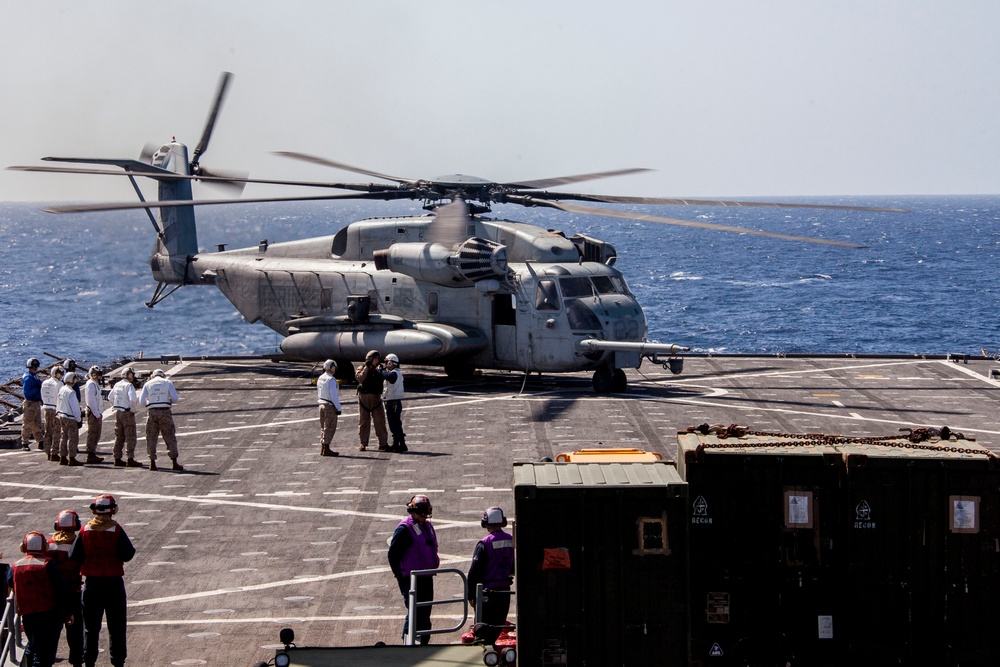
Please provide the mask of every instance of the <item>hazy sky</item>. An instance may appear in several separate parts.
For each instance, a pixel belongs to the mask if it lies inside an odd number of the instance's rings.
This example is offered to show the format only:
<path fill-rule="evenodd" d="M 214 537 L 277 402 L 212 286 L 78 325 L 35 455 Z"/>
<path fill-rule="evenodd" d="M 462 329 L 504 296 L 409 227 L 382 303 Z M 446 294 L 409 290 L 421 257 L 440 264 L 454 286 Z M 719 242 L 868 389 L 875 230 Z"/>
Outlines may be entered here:
<path fill-rule="evenodd" d="M 197 144 L 221 70 L 235 75 L 203 166 L 249 170 L 252 176 L 322 180 L 369 180 L 271 155 L 276 150 L 308 152 L 390 174 L 420 178 L 461 172 L 504 182 L 633 167 L 649 167 L 656 172 L 573 186 L 575 190 L 653 196 L 777 196 L 786 195 L 999 193 L 1000 144 L 1000 4 L 996 0 L 674 1 L 335 1 L 35 2 L 0 0 L 0 165 L 37 164 L 42 156 L 137 157 L 143 145 L 176 138 L 192 147 Z M 127 180 L 93 176 L 58 176 L 0 171 L 0 200 L 132 200 Z M 257 185 L 246 196 L 288 192 Z M 202 186 L 195 196 L 221 196 Z"/>

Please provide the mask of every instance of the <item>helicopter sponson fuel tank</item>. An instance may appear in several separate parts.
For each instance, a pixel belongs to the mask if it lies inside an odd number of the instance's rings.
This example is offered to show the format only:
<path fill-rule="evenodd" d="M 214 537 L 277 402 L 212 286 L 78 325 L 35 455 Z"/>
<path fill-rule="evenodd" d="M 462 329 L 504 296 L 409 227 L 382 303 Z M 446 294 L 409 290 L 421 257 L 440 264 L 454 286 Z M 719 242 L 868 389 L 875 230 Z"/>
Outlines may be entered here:
<path fill-rule="evenodd" d="M 404 358 L 429 360 L 468 357 L 483 351 L 490 342 L 483 333 L 473 328 L 448 324 L 424 322 L 408 322 L 400 318 L 387 315 L 371 315 L 364 324 L 353 324 L 349 317 L 314 317 L 291 320 L 288 324 L 289 334 L 280 344 L 281 351 L 291 357 L 309 360 L 322 358 L 361 359 L 371 349 L 390 350 Z"/>

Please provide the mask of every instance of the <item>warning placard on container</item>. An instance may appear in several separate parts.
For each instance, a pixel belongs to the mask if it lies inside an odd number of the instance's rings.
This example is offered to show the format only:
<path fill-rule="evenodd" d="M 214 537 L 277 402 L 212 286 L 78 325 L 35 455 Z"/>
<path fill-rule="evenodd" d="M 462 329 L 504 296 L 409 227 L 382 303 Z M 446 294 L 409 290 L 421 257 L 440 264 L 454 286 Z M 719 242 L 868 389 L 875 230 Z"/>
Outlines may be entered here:
<path fill-rule="evenodd" d="M 951 533 L 979 533 L 979 516 L 980 496 L 949 496 L 949 516 Z"/>
<path fill-rule="evenodd" d="M 707 623 L 722 624 L 728 624 L 730 620 L 730 597 L 728 592 L 708 592 L 706 604 L 706 617 Z"/>
<path fill-rule="evenodd" d="M 785 528 L 813 528 L 813 492 L 797 489 L 785 489 L 784 493 L 785 523 Z"/>

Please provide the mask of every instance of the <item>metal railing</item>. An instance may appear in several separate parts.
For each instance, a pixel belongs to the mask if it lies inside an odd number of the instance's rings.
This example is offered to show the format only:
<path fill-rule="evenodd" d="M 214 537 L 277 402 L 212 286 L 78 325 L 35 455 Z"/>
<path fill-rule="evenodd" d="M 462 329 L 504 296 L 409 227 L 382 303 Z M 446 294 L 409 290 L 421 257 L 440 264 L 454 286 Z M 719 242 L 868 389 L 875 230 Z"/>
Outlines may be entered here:
<path fill-rule="evenodd" d="M 416 570 L 411 572 L 410 581 L 407 634 L 404 640 L 404 645 L 411 646 L 415 645 L 417 636 L 448 633 L 454 632 L 462 629 L 468 620 L 468 604 L 467 599 L 468 583 L 465 573 L 458 569 L 452 568 L 441 568 L 437 569 Z M 456 573 L 462 581 L 463 594 L 461 599 L 454 598 L 425 601 L 416 601 L 417 576 L 429 576 L 444 573 Z M 461 604 L 463 609 L 463 616 L 461 621 L 453 627 L 438 629 L 417 630 L 416 609 L 445 604 Z"/>
<path fill-rule="evenodd" d="M 17 613 L 13 595 L 11 594 L 7 599 L 0 627 L 0 645 L 2 645 L 2 652 L 0 652 L 0 667 L 12 666 L 18 667 L 22 664 L 18 654 L 18 649 L 23 653 L 25 646 L 21 630 L 20 618 Z"/>

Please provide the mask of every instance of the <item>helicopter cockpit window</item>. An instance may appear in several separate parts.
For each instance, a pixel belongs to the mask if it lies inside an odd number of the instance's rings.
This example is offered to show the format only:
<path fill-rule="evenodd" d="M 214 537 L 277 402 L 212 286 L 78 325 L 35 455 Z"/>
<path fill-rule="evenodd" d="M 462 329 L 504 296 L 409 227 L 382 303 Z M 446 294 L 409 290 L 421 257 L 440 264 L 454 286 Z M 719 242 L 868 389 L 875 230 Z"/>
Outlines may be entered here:
<path fill-rule="evenodd" d="M 590 281 L 587 277 L 570 277 L 560 279 L 560 283 L 563 296 L 568 299 L 593 296 L 593 290 Z"/>
<path fill-rule="evenodd" d="M 540 280 L 536 292 L 536 297 L 535 308 L 539 311 L 554 311 L 559 310 L 559 301 L 556 284 L 554 280 Z"/>
<path fill-rule="evenodd" d="M 593 282 L 598 294 L 616 294 L 621 292 L 621 290 L 617 288 L 614 282 L 610 277 L 604 276 L 594 276 Z"/>

